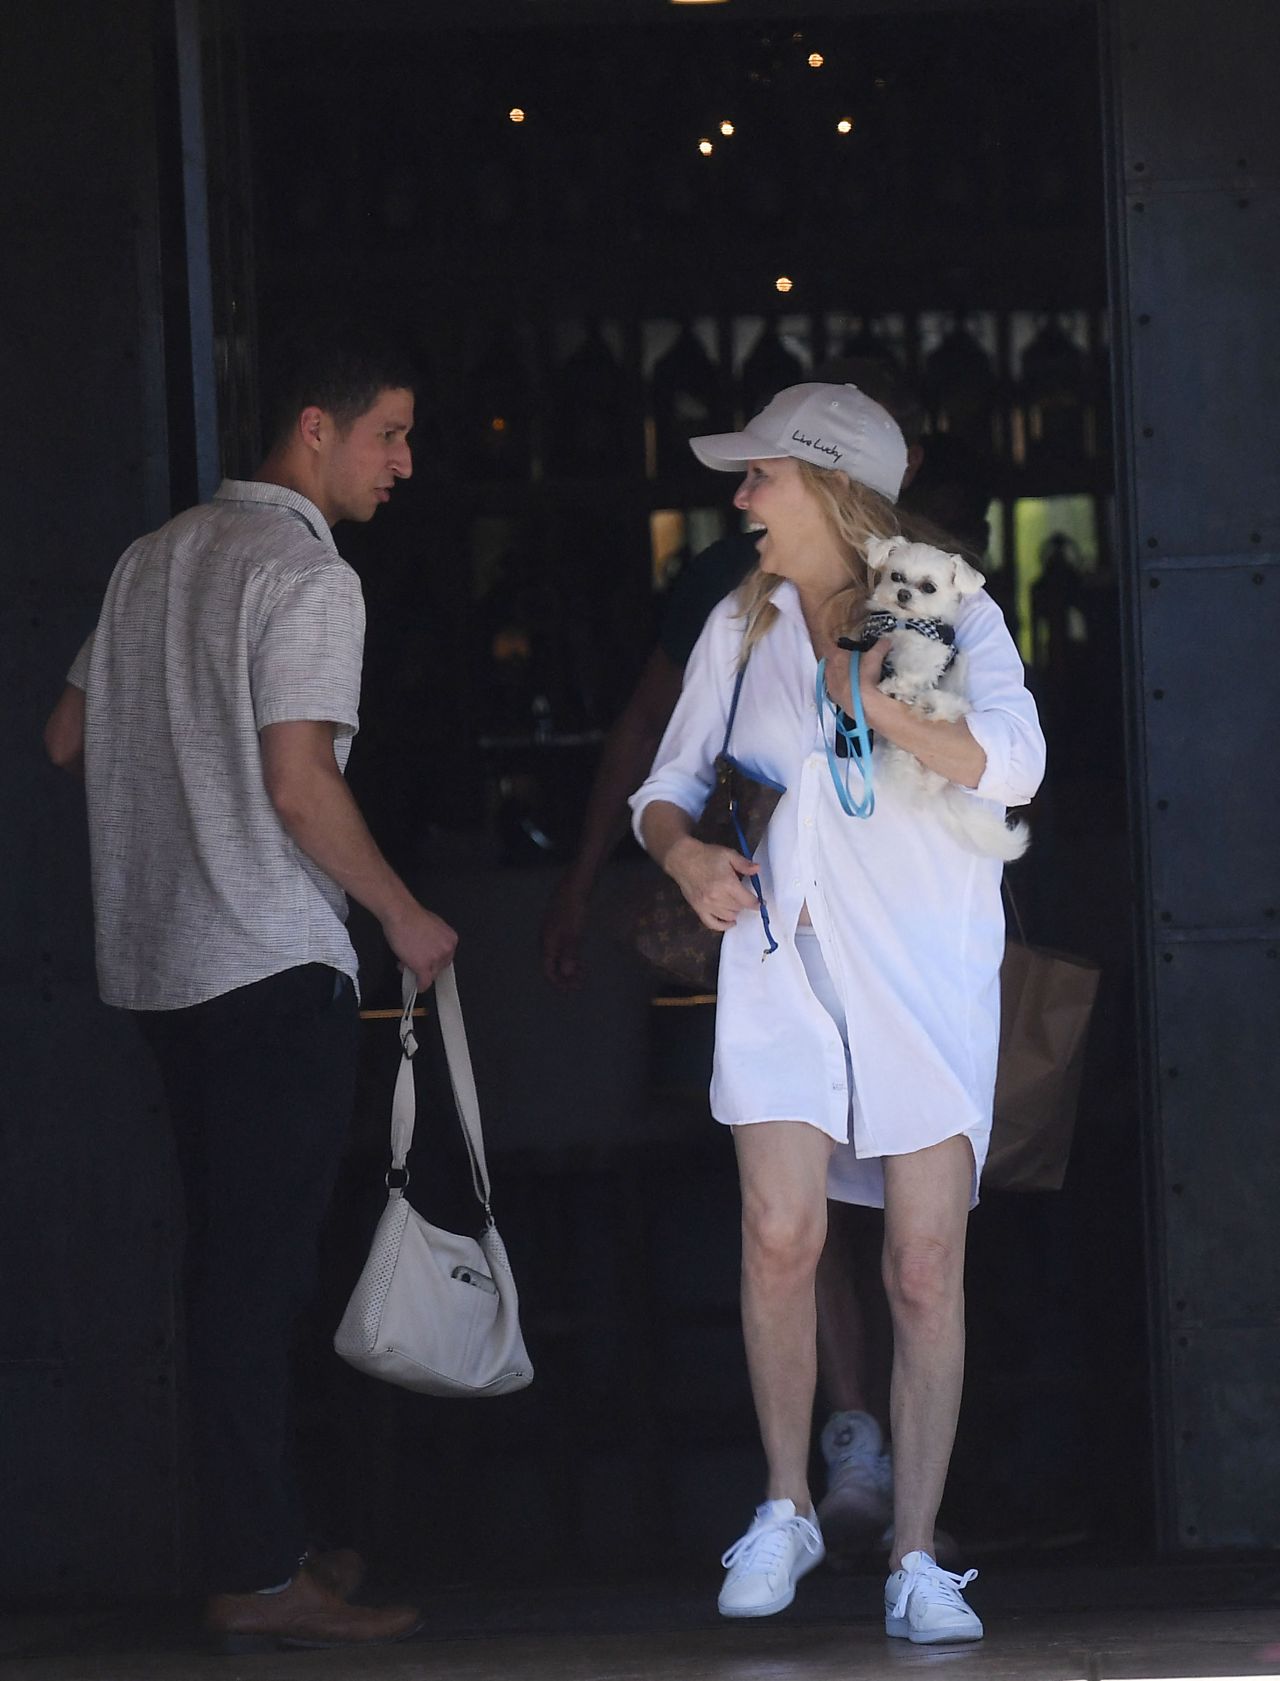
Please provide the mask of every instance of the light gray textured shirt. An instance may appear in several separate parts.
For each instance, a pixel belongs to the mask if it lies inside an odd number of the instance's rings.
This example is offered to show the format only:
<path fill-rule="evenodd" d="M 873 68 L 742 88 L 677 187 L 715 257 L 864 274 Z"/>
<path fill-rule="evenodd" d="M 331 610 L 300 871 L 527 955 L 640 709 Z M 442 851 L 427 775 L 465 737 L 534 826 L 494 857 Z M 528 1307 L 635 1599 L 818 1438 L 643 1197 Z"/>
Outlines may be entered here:
<path fill-rule="evenodd" d="M 357 726 L 365 615 L 358 577 L 340 556 L 319 509 L 296 492 L 259 482 L 224 481 L 212 502 L 187 511 L 128 548 L 111 575 L 99 621 L 67 677 L 86 694 L 85 751 L 99 985 L 106 1003 L 141 1010 L 187 1007 L 299 964 L 324 963 L 356 978 L 356 958 L 345 927 L 346 895 L 292 842 L 271 805 L 264 782 L 258 731 L 275 722 L 313 720 L 336 724 L 335 755 L 343 770 Z"/>

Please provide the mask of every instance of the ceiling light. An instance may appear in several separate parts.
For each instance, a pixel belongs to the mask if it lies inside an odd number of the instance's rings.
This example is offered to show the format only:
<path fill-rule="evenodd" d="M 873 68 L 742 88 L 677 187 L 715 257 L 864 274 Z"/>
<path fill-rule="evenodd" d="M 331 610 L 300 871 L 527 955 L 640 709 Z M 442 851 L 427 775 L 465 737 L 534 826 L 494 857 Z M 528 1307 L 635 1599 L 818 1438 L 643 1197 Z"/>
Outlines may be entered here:
<path fill-rule="evenodd" d="M 510 122 L 518 124 L 524 122 L 526 114 L 523 108 L 517 107 L 513 107 L 508 111 L 508 115 Z"/>
<path fill-rule="evenodd" d="M 848 134 L 852 132 L 854 125 L 853 120 L 849 118 L 843 118 L 837 124 L 837 129 L 840 134 Z"/>
<path fill-rule="evenodd" d="M 815 51 L 809 55 L 807 61 L 809 66 L 814 69 L 821 68 L 825 62 L 824 57 L 821 53 Z"/>
<path fill-rule="evenodd" d="M 726 119 L 719 124 L 719 130 L 722 135 L 727 137 L 733 135 L 735 131 L 735 126 L 732 121 Z"/>
<path fill-rule="evenodd" d="M 792 279 L 786 276 L 780 276 L 775 281 L 775 289 L 780 293 L 789 293 L 793 288 L 793 283 Z"/>
<path fill-rule="evenodd" d="M 709 139 L 703 138 L 698 142 L 698 149 L 703 156 L 708 156 L 712 155 L 714 148 L 713 144 Z"/>

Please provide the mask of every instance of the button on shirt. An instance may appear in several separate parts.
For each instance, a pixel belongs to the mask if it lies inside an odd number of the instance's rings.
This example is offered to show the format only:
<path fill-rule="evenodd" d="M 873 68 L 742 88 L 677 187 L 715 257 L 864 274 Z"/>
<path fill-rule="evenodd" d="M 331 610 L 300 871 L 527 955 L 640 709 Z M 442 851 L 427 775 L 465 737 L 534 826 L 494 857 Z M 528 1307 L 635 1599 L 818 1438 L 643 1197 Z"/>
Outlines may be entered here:
<path fill-rule="evenodd" d="M 963 1132 L 970 1137 L 980 1171 L 989 1138 L 999 1024 L 998 975 L 1003 952 L 1000 862 L 964 851 L 924 804 L 909 804 L 892 789 L 877 790 L 874 814 L 865 821 L 844 814 L 831 778 L 822 731 L 832 725 L 814 707 L 817 663 L 795 588 L 783 581 L 773 596 L 778 615 L 750 655 L 729 750 L 747 769 L 786 786 L 757 855 L 778 951 L 765 959 L 760 914 L 744 911 L 722 940 L 711 1105 L 716 1118 L 731 1125 L 782 1118 L 807 1121 L 847 1148 L 832 1159 L 830 1194 L 864 1201 L 840 1166 L 842 1154 L 862 1159 L 917 1150 Z M 1017 650 L 994 603 L 981 591 L 965 601 L 956 628 L 971 712 L 966 721 L 987 759 L 975 797 L 1002 807 L 1027 803 L 1044 774 L 1044 744 Z M 691 657 L 681 696 L 648 779 L 631 799 L 637 833 L 645 806 L 662 799 L 697 817 L 710 796 L 745 626 L 732 597 L 715 608 Z M 854 1090 L 849 1093 L 840 1032 L 809 986 L 793 933 L 806 904 L 847 1023 Z M 839 760 L 854 797 L 861 795 L 858 761 Z"/>
<path fill-rule="evenodd" d="M 225 481 L 212 501 L 184 513 L 130 547 L 112 573 L 98 623 L 67 677 L 86 694 L 85 752 L 99 984 L 106 1003 L 141 1010 L 187 1007 L 297 965 L 320 962 L 356 978 L 356 958 L 345 927 L 346 895 L 289 837 L 267 796 L 258 733 L 266 725 L 290 721 L 332 721 L 337 765 L 344 770 L 357 725 L 365 616 L 359 579 L 338 553 L 325 519 L 309 500 L 285 488 L 257 482 Z"/>

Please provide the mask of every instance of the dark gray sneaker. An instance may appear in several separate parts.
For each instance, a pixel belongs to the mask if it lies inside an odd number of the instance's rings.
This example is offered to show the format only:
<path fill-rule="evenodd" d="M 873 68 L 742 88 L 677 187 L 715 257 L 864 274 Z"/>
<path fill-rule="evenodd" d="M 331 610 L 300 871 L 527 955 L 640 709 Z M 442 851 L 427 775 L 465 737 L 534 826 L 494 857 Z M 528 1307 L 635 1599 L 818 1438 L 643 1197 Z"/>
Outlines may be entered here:
<path fill-rule="evenodd" d="M 826 1543 L 832 1552 L 864 1552 L 881 1544 L 893 1520 L 893 1475 L 891 1458 L 884 1445 L 880 1426 L 874 1417 L 858 1410 L 832 1414 L 823 1430 L 820 1443 L 827 1468 L 827 1492 L 818 1507 L 818 1516 Z"/>

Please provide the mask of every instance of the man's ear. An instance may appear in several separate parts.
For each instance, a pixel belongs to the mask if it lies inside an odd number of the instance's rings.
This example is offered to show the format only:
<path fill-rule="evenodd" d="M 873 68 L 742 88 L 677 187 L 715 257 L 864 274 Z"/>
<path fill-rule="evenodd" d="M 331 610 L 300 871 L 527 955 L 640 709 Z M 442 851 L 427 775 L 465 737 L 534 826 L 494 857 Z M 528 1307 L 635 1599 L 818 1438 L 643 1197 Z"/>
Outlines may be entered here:
<path fill-rule="evenodd" d="M 986 577 L 961 557 L 955 556 L 953 560 L 953 584 L 960 596 L 969 596 L 982 588 Z"/>
<path fill-rule="evenodd" d="M 323 409 L 316 405 L 310 405 L 301 411 L 298 423 L 299 434 L 305 447 L 318 452 L 327 434 L 329 426 L 329 417 Z"/>

